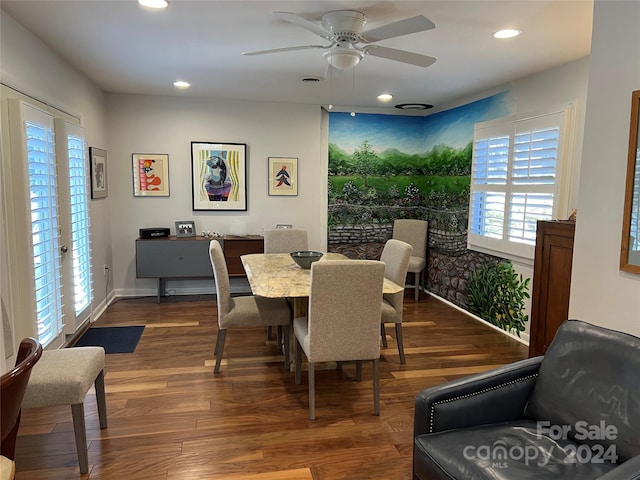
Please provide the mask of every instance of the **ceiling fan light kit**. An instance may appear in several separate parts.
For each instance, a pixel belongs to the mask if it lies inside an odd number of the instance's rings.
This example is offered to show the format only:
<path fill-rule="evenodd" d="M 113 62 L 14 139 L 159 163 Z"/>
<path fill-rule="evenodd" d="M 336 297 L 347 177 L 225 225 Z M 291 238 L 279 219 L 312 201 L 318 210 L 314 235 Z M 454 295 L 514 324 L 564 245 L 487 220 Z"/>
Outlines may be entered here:
<path fill-rule="evenodd" d="M 329 50 L 323 54 L 325 58 L 332 67 L 340 69 L 347 69 L 355 67 L 362 59 L 364 55 L 362 52 L 351 47 L 339 47 Z"/>

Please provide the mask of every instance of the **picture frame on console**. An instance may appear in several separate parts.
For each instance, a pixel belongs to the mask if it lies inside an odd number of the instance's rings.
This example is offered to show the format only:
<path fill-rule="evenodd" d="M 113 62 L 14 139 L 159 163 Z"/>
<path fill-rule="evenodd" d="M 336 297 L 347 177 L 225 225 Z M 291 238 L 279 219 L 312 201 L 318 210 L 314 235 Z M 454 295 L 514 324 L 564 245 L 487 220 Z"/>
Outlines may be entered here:
<path fill-rule="evenodd" d="M 247 211 L 246 143 L 193 142 L 191 144 L 192 188 L 192 210 L 197 211 Z"/>
<path fill-rule="evenodd" d="M 193 221 L 175 221 L 175 227 L 176 237 L 182 238 L 189 237 L 195 237 L 196 233 L 195 222 Z"/>

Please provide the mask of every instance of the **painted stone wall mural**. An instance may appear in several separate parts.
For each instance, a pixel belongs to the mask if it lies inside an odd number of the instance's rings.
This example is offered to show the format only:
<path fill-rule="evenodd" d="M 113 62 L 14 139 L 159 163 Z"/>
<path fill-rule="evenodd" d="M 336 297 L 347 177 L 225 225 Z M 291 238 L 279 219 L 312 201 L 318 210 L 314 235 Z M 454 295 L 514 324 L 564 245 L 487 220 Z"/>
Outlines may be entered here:
<path fill-rule="evenodd" d="M 428 290 L 466 309 L 466 279 L 477 265 L 491 261 L 492 257 L 468 251 L 466 243 L 474 123 L 508 115 L 505 99 L 506 92 L 479 101 L 426 117 L 415 117 L 369 114 L 331 113 L 329 117 L 328 206 L 329 235 L 328 242 L 329 251 L 343 253 L 352 258 L 378 259 L 384 244 L 391 237 L 394 220 L 400 218 L 417 218 L 429 221 L 428 255 Z"/>

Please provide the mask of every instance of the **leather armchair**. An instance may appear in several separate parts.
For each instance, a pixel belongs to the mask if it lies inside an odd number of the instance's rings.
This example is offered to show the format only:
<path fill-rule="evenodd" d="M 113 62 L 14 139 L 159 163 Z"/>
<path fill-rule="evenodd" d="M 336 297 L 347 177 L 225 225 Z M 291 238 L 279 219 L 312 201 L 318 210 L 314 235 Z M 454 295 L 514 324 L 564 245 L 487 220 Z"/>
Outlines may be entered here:
<path fill-rule="evenodd" d="M 631 335 L 602 328 L 577 320 L 569 320 L 561 326 L 545 356 L 528 359 L 486 372 L 450 382 L 420 392 L 415 401 L 413 467 L 413 480 L 456 479 L 475 480 L 488 479 L 640 480 L 640 339 Z"/>

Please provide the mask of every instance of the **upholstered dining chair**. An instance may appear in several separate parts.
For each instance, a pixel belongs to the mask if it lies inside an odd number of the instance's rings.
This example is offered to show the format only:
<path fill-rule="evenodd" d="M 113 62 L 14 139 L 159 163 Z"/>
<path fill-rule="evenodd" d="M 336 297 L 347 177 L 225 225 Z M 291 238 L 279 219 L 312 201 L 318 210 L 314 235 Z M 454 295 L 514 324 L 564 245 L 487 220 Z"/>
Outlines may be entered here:
<path fill-rule="evenodd" d="M 412 246 L 405 242 L 393 239 L 389 239 L 383 248 L 380 260 L 385 264 L 385 277 L 398 285 L 403 285 L 406 277 L 412 251 Z M 391 323 L 395 324 L 396 341 L 401 365 L 406 363 L 403 344 L 402 326 L 404 291 L 393 294 L 383 294 L 381 318 L 381 334 L 383 345 L 387 348 L 387 342 L 385 328 L 385 323 Z"/>
<path fill-rule="evenodd" d="M 416 302 L 419 298 L 419 292 L 422 281 L 423 274 L 427 263 L 426 254 L 428 227 L 428 222 L 423 220 L 413 219 L 398 219 L 394 221 L 392 238 L 403 241 L 409 244 L 414 248 L 408 266 L 408 272 L 413 273 L 414 277 L 414 295 Z"/>
<path fill-rule="evenodd" d="M 282 326 L 284 334 L 285 345 L 288 345 L 289 331 L 289 326 L 291 319 L 291 311 L 285 299 L 268 298 L 255 296 L 244 296 L 232 297 L 230 291 L 230 285 L 227 267 L 220 243 L 216 240 L 210 240 L 210 258 L 215 280 L 216 296 L 218 315 L 218 334 L 214 352 L 216 359 L 214 373 L 219 373 L 221 360 L 223 355 L 227 329 L 249 328 L 253 327 Z M 285 367 L 289 369 L 289 349 L 284 349 Z"/>
<path fill-rule="evenodd" d="M 306 230 L 300 229 L 268 229 L 264 231 L 264 253 L 269 254 L 290 253 L 294 251 L 308 250 L 308 234 Z M 267 339 L 273 339 L 272 328 L 268 326 L 267 333 Z M 281 344 L 283 340 L 281 333 L 282 329 L 278 328 L 278 343 Z"/>
<path fill-rule="evenodd" d="M 374 415 L 380 415 L 379 385 L 380 325 L 384 271 L 384 263 L 374 260 L 333 260 L 312 263 L 310 289 L 308 316 L 294 319 L 296 369 L 295 374 L 295 384 L 301 384 L 302 352 L 307 356 L 308 366 L 309 418 L 315 421 L 315 364 L 319 362 L 339 362 L 356 361 L 356 378 L 360 381 L 362 372 L 362 360 L 373 360 L 373 379 Z"/>
<path fill-rule="evenodd" d="M 41 359 L 43 350 L 42 346 L 36 339 L 28 337 L 22 340 L 17 354 L 15 367 L 11 370 L 2 375 L 0 384 L 1 434 L 1 455 L 11 460 L 15 460 L 15 444 L 20 422 L 22 403 L 33 366 Z"/>
<path fill-rule="evenodd" d="M 298 229 L 268 229 L 264 231 L 264 253 L 268 254 L 277 253 L 289 253 L 295 251 L 304 250 L 308 250 L 308 235 L 306 230 Z"/>

